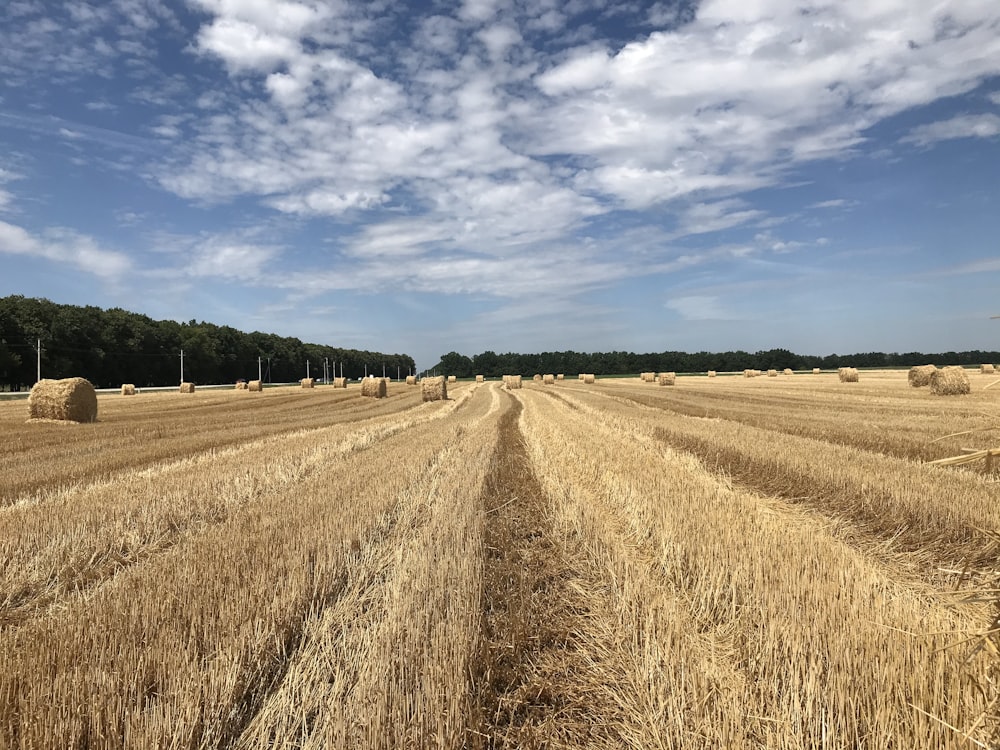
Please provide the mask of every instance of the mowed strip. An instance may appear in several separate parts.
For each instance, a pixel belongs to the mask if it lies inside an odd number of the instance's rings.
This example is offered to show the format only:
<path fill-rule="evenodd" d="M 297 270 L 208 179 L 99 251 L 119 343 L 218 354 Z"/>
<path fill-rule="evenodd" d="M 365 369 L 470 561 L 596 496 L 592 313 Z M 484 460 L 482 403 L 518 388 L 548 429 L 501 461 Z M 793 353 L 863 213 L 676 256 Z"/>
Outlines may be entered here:
<path fill-rule="evenodd" d="M 608 584 L 622 589 L 618 634 L 634 668 L 607 676 L 623 703 L 635 711 L 633 747 L 963 747 L 963 739 L 945 725 L 970 727 L 986 703 L 970 675 L 981 664 L 966 662 L 967 651 L 949 647 L 975 627 L 977 612 L 955 612 L 946 598 L 830 535 L 827 522 L 790 505 L 737 490 L 707 471 L 700 462 L 651 439 L 642 414 L 593 412 L 569 407 L 538 392 L 524 392 L 524 429 L 536 472 L 550 497 L 560 499 L 568 526 L 593 539 L 591 558 L 606 570 Z"/>
<path fill-rule="evenodd" d="M 100 396 L 98 423 L 81 425 L 26 424 L 27 407 L 23 401 L 0 403 L 0 427 L 5 437 L 0 443 L 0 461 L 5 468 L 0 477 L 0 505 L 15 503 L 42 490 L 89 483 L 129 470 L 246 442 L 263 437 L 312 428 L 335 425 L 398 412 L 420 404 L 420 396 L 414 389 L 394 384 L 387 399 L 362 398 L 359 388 L 339 389 L 275 388 L 257 394 L 244 391 L 207 391 L 190 394 L 168 393 L 144 394 L 134 397 Z"/>
<path fill-rule="evenodd" d="M 915 564 L 925 564 L 924 575 L 933 576 L 936 567 L 961 567 L 964 562 L 980 563 L 989 537 L 983 530 L 1000 527 L 1000 486 L 986 478 L 969 472 L 954 471 L 819 440 L 776 432 L 725 420 L 701 419 L 674 414 L 667 417 L 658 409 L 623 402 L 604 394 L 577 390 L 569 397 L 596 415 L 626 415 L 639 429 L 638 440 L 655 440 L 699 456 L 706 465 L 749 488 L 809 506 L 835 519 L 845 519 L 861 534 L 893 551 L 912 554 Z M 878 430 L 880 425 L 873 423 L 869 429 Z"/>
<path fill-rule="evenodd" d="M 113 747 L 125 737 L 134 748 L 227 747 L 235 742 L 283 680 L 310 617 L 320 617 L 345 591 L 356 548 L 364 548 L 370 535 L 390 525 L 435 469 L 438 454 L 461 435 L 461 424 L 476 410 L 464 400 L 490 403 L 490 393 L 471 393 L 443 407 L 445 414 L 384 437 L 362 454 L 332 455 L 313 471 L 167 551 L 125 571 L 84 597 L 69 598 L 64 606 L 7 633 L 0 646 L 0 747 Z"/>

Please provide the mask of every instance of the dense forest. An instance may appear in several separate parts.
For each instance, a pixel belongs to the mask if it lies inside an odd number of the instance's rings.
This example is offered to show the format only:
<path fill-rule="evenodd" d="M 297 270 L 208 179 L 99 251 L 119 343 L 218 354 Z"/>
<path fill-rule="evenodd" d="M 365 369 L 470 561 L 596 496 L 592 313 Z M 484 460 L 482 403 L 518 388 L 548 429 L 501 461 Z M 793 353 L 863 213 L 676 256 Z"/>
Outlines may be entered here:
<path fill-rule="evenodd" d="M 621 351 L 598 353 L 583 353 L 571 351 L 528 354 L 486 352 L 470 357 L 454 352 L 446 354 L 432 371 L 466 377 L 479 373 L 491 378 L 507 374 L 563 373 L 574 374 L 583 372 L 607 375 L 636 374 L 643 371 L 697 373 L 713 370 L 724 372 L 752 369 L 802 370 L 815 368 L 834 369 L 843 366 L 866 368 L 898 368 L 924 364 L 949 365 L 975 365 L 1000 362 L 1000 352 L 979 350 L 928 354 L 918 352 L 896 353 L 870 352 L 845 355 L 833 354 L 822 356 L 799 355 L 784 349 L 773 349 L 752 353 L 741 351 L 688 353 L 676 351 L 640 354 Z"/>
<path fill-rule="evenodd" d="M 245 333 L 230 327 L 201 322 L 155 321 L 148 317 L 117 308 L 106 310 L 97 307 L 65 305 L 42 299 L 10 296 L 0 298 L 0 390 L 19 390 L 31 386 L 36 381 L 37 343 L 41 339 L 41 377 L 55 378 L 84 376 L 98 387 L 116 387 L 126 382 L 142 386 L 178 384 L 180 377 L 180 351 L 184 350 L 184 378 L 191 382 L 206 384 L 257 378 L 259 356 L 264 382 L 293 382 L 305 376 L 308 363 L 312 377 L 321 378 L 325 359 L 338 365 L 346 377 L 357 378 L 366 372 L 397 375 L 397 367 L 404 376 L 416 365 L 409 355 L 353 350 L 302 342 L 298 339 L 257 332 Z"/>

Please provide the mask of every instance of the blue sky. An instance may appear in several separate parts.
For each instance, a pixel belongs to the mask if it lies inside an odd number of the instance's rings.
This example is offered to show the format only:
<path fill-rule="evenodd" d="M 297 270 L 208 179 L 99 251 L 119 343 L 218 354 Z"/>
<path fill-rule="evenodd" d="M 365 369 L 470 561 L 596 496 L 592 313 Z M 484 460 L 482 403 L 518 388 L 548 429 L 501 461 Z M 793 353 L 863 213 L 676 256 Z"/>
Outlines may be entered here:
<path fill-rule="evenodd" d="M 0 16 L 0 293 L 47 297 L 58 302 L 122 307 L 158 318 L 198 319 L 334 345 L 412 354 L 424 368 L 448 351 L 791 349 L 803 353 L 1000 348 L 1000 246 L 1000 4 L 992 0 L 799 0 L 713 0 L 697 3 L 510 0 L 410 3 L 338 0 L 65 0 L 6 0 Z"/>

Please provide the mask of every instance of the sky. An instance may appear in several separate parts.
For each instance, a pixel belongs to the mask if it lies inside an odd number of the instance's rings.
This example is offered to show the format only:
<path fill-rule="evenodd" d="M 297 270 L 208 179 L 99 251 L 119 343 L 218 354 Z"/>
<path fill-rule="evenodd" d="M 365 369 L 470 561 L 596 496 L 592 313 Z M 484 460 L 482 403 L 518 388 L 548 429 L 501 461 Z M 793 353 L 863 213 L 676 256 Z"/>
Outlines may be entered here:
<path fill-rule="evenodd" d="M 132 310 L 158 319 L 201 320 L 336 346 L 412 354 L 422 369 L 447 352 L 787 349 L 803 354 L 1000 349 L 1000 238 L 1000 4 L 994 0 L 743 0 L 608 2 L 601 0 L 475 0 L 411 3 L 377 0 L 5 0 L 0 9 L 0 293 Z"/>

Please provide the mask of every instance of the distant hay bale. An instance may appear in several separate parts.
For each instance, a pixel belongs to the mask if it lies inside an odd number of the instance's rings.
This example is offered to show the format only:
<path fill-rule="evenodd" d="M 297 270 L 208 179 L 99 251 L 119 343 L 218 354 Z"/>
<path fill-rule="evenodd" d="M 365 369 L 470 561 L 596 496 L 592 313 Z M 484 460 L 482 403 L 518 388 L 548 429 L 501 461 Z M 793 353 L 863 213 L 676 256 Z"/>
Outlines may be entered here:
<path fill-rule="evenodd" d="M 812 374 L 821 374 L 821 369 L 817 367 L 816 367 L 812 369 Z"/>
<path fill-rule="evenodd" d="M 457 376 L 453 375 L 449 375 L 447 379 L 447 382 L 452 383 L 456 383 L 457 381 Z"/>
<path fill-rule="evenodd" d="M 347 388 L 348 378 L 344 377 L 335 377 L 332 384 L 334 388 Z"/>
<path fill-rule="evenodd" d="M 840 382 L 859 382 L 859 374 L 857 368 L 848 367 L 844 367 L 839 369 L 838 373 Z"/>
<path fill-rule="evenodd" d="M 675 385 L 676 379 L 676 372 L 665 372 L 659 374 L 657 382 L 661 386 L 671 386 Z"/>
<path fill-rule="evenodd" d="M 744 369 L 743 374 L 744 378 L 750 378 L 754 377 L 752 369 Z"/>
<path fill-rule="evenodd" d="M 262 380 L 252 380 L 247 383 L 247 390 L 251 392 L 262 392 Z"/>
<path fill-rule="evenodd" d="M 362 380 L 362 387 L 361 392 L 363 396 L 375 398 L 384 398 L 387 394 L 387 386 L 385 378 L 366 378 Z"/>
<path fill-rule="evenodd" d="M 304 378 L 300 380 L 301 387 L 305 389 L 310 389 L 314 388 L 315 384 L 315 378 Z"/>
<path fill-rule="evenodd" d="M 711 370 L 707 371 L 707 377 L 712 378 L 718 377 L 717 376 L 717 372 L 714 370 Z"/>
<path fill-rule="evenodd" d="M 475 382 L 478 383 L 484 383 L 485 381 L 485 377 L 480 374 L 475 376 Z"/>
<path fill-rule="evenodd" d="M 543 384 L 550 385 L 555 383 L 555 378 L 554 374 L 545 374 L 543 377 Z"/>
<path fill-rule="evenodd" d="M 585 374 L 581 373 L 579 374 L 578 375 L 578 379 L 579 381 L 583 381 L 585 378 Z"/>
<path fill-rule="evenodd" d="M 542 375 L 540 374 L 537 374 L 533 375 L 533 381 L 537 382 L 541 382 L 542 380 Z"/>
<path fill-rule="evenodd" d="M 656 373 L 652 372 L 640 372 L 640 377 L 643 382 L 654 382 L 656 379 Z"/>
<path fill-rule="evenodd" d="M 583 382 L 586 384 L 594 384 L 596 379 L 594 374 L 583 374 Z"/>
<path fill-rule="evenodd" d="M 121 396 L 127 396 L 136 395 L 136 388 L 134 384 L 123 384 L 121 387 Z"/>
<path fill-rule="evenodd" d="M 980 364 L 980 374 L 995 374 L 996 370 L 995 366 L 992 364 Z"/>
<path fill-rule="evenodd" d="M 421 392 L 423 401 L 432 401 L 447 400 L 447 386 L 445 378 L 441 375 L 436 377 L 426 377 L 421 380 Z"/>
<path fill-rule="evenodd" d="M 783 373 L 785 376 L 794 375 L 794 371 L 790 368 L 784 368 Z"/>
<path fill-rule="evenodd" d="M 778 373 L 776 369 L 768 369 L 767 372 L 767 377 L 777 377 Z"/>
<path fill-rule="evenodd" d="M 411 376 L 407 376 L 405 381 L 406 385 L 415 385 L 417 384 L 417 380 L 416 376 L 409 375 Z"/>
<path fill-rule="evenodd" d="M 563 374 L 557 374 L 556 376 L 556 380 L 558 381 L 562 381 L 565 379 L 565 375 Z"/>
<path fill-rule="evenodd" d="M 246 381 L 239 380 L 235 384 L 235 390 L 248 390 L 248 385 Z"/>
<path fill-rule="evenodd" d="M 195 384 L 191 382 L 182 382 L 179 387 L 179 393 L 195 393 Z"/>
<path fill-rule="evenodd" d="M 971 389 L 969 378 L 965 368 L 958 366 L 949 366 L 931 373 L 930 380 L 930 392 L 937 395 L 962 395 L 970 393 Z"/>
<path fill-rule="evenodd" d="M 89 381 L 80 377 L 62 379 L 42 379 L 33 386 L 28 399 L 29 419 L 87 423 L 96 422 L 98 409 L 96 391 Z"/>
<path fill-rule="evenodd" d="M 908 382 L 911 387 L 922 387 L 930 385 L 932 375 L 938 368 L 932 364 L 911 367 L 908 374 Z"/>
<path fill-rule="evenodd" d="M 509 390 L 518 389 L 522 388 L 522 375 L 504 375 L 503 378 L 504 386 Z"/>

